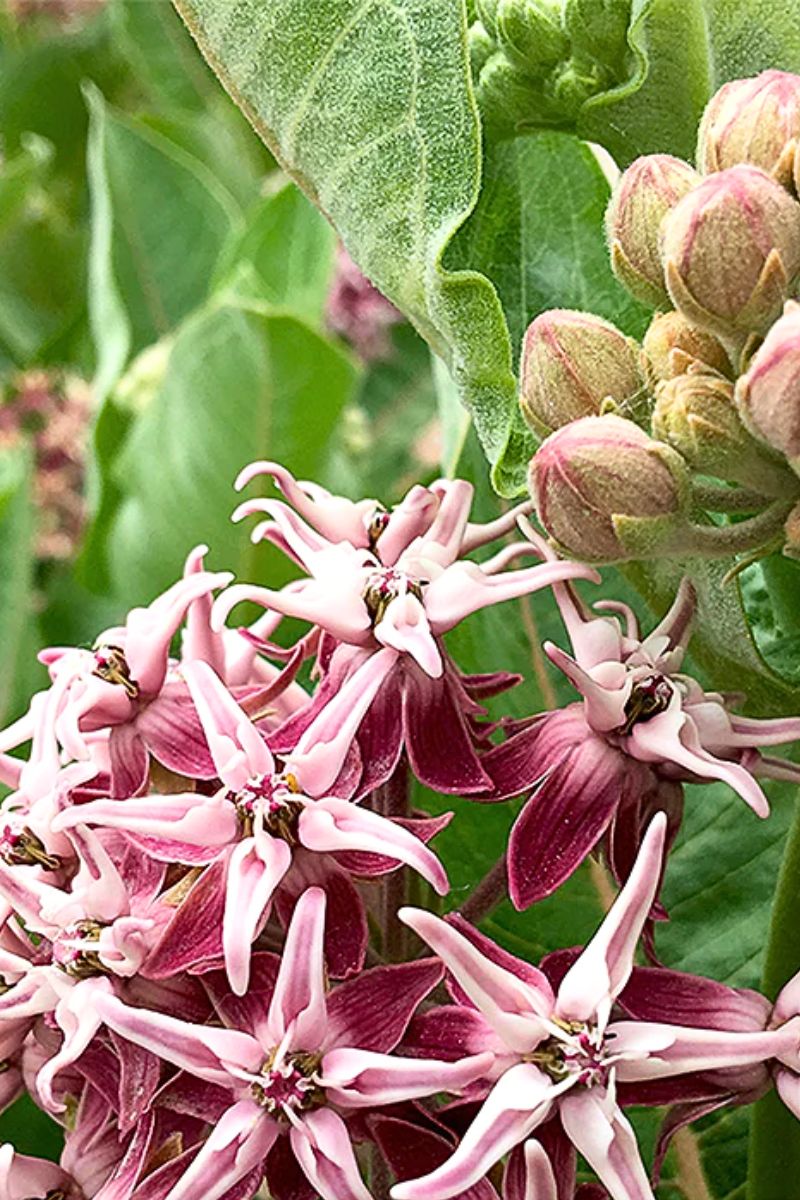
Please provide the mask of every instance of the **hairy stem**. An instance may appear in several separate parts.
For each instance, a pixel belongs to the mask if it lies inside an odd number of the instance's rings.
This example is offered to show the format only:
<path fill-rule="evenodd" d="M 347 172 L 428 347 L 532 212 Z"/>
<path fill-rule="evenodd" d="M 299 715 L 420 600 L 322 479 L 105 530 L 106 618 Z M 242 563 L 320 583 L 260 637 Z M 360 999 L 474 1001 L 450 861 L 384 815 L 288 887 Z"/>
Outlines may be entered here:
<path fill-rule="evenodd" d="M 800 1178 L 800 1123 L 782 1103 L 774 1089 L 755 1105 L 752 1116 L 749 1155 L 748 1200 L 787 1200 L 787 1180 Z M 800 798 L 797 798 L 793 823 L 788 839 L 774 897 L 762 988 L 766 995 L 773 999 L 798 968 L 798 929 L 800 922 Z"/>
<path fill-rule="evenodd" d="M 742 488 L 729 488 L 711 485 L 696 484 L 692 485 L 692 499 L 700 507 L 710 512 L 725 513 L 759 512 L 771 504 L 771 498 L 751 490 Z"/>
<path fill-rule="evenodd" d="M 778 500 L 758 515 L 740 522 L 723 526 L 695 525 L 682 529 L 675 539 L 675 550 L 685 554 L 695 553 L 707 557 L 724 557 L 756 549 L 774 538 L 780 532 L 793 504 Z"/>
<path fill-rule="evenodd" d="M 459 910 L 461 916 L 475 925 L 485 916 L 496 908 L 507 896 L 507 868 L 505 855 L 502 855 L 476 886 Z"/>

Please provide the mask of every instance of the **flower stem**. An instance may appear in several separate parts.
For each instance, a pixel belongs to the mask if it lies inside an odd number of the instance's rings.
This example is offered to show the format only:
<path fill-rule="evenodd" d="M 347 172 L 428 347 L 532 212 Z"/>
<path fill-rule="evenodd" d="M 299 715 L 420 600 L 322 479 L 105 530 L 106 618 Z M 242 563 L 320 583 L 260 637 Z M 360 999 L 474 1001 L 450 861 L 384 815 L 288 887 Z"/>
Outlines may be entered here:
<path fill-rule="evenodd" d="M 460 915 L 473 924 L 477 923 L 501 903 L 507 896 L 507 869 L 505 853 L 503 854 L 477 885 L 459 910 Z"/>
<path fill-rule="evenodd" d="M 676 534 L 674 549 L 684 554 L 695 554 L 707 557 L 726 557 L 731 554 L 743 553 L 757 548 L 772 540 L 781 530 L 793 506 L 790 502 L 776 501 L 758 515 L 737 523 L 722 526 L 706 525 L 692 525 Z"/>
<path fill-rule="evenodd" d="M 748 1200 L 787 1200 L 787 1180 L 800 1178 L 800 1123 L 782 1103 L 774 1089 L 755 1105 L 752 1115 L 749 1154 Z M 788 839 L 774 897 L 762 989 L 772 1000 L 799 967 L 798 930 L 800 926 L 800 795 L 796 802 L 794 820 Z"/>

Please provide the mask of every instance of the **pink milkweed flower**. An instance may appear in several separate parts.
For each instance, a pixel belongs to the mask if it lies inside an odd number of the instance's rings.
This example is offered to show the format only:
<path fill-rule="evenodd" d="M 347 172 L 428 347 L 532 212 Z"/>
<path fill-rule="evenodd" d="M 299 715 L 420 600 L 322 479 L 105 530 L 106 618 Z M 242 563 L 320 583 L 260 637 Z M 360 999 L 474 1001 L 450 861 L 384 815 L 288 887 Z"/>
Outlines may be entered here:
<path fill-rule="evenodd" d="M 615 615 L 591 616 L 568 583 L 555 583 L 554 592 L 574 649 L 572 655 L 547 642 L 543 649 L 581 694 L 582 701 L 533 718 L 526 727 L 486 754 L 481 762 L 495 784 L 494 800 L 534 789 L 513 827 L 508 848 L 509 892 L 516 907 L 523 908 L 555 891 L 606 834 L 610 865 L 619 879 L 627 873 L 647 817 L 659 808 L 670 813 L 671 837 L 677 833 L 682 811 L 682 781 L 720 780 L 730 785 L 761 818 L 769 815 L 768 803 L 755 775 L 797 779 L 799 770 L 791 764 L 760 755 L 758 747 L 787 743 L 800 737 L 800 719 L 754 720 L 730 712 L 724 696 L 705 692 L 694 679 L 680 672 L 696 603 L 693 586 L 685 578 L 667 615 L 647 637 L 641 638 L 634 614 L 623 604 L 606 601 L 594 605 Z"/>
<path fill-rule="evenodd" d="M 58 1074 L 82 1054 L 100 1028 L 90 999 L 94 993 L 113 990 L 114 980 L 131 979 L 139 972 L 148 950 L 170 911 L 156 900 L 164 879 L 164 865 L 153 861 L 121 855 L 119 869 L 96 834 L 79 825 L 71 834 L 78 850 L 80 866 L 67 892 L 31 874 L 27 868 L 0 864 L 0 893 L 32 938 L 41 939 L 37 946 L 7 921 L 0 953 L 0 970 L 4 985 L 0 999 L 0 1020 L 7 1028 L 45 1014 L 63 1034 L 63 1042 L 37 1074 L 36 1089 L 43 1103 L 54 1112 L 64 1107 L 54 1097 L 53 1086 Z"/>
<path fill-rule="evenodd" d="M 222 978 L 205 977 L 224 1028 L 197 1025 L 142 1008 L 131 1008 L 109 994 L 95 997 L 96 1016 L 116 1032 L 200 1079 L 230 1092 L 232 1101 L 190 1166 L 164 1200 L 216 1200 L 246 1174 L 262 1166 L 270 1180 L 270 1160 L 281 1137 L 288 1135 L 293 1156 L 312 1187 L 326 1200 L 368 1200 L 343 1117 L 349 1112 L 464 1087 L 488 1068 L 492 1055 L 483 1054 L 452 1063 L 393 1057 L 390 1052 L 400 1040 L 416 1006 L 441 978 L 441 967 L 431 960 L 375 968 L 326 994 L 324 951 L 325 893 L 312 887 L 298 900 L 280 960 L 268 953 L 255 956 L 252 987 L 243 998 L 231 994 Z"/>
<path fill-rule="evenodd" d="M 42 1197 L 47 1200 L 83 1200 L 83 1195 L 66 1172 L 52 1162 L 19 1154 L 7 1143 L 0 1146 L 0 1195 L 5 1200 L 30 1200 L 34 1197 Z"/>
<path fill-rule="evenodd" d="M 58 831 L 89 823 L 114 828 L 136 837 L 144 849 L 159 860 L 190 865 L 217 864 L 212 889 L 201 885 L 183 901 L 154 952 L 160 962 L 158 973 L 174 973 L 208 955 L 207 936 L 221 933 L 221 948 L 232 989 L 241 996 L 247 990 L 252 945 L 268 916 L 277 890 L 291 885 L 290 872 L 302 879 L 309 874 L 330 880 L 334 897 L 343 878 L 347 881 L 345 926 L 356 926 L 349 940 L 340 918 L 335 938 L 345 940 L 347 970 L 358 969 L 363 962 L 365 934 L 362 902 L 346 875 L 332 859 L 322 871 L 314 869 L 314 858 L 356 853 L 381 856 L 383 872 L 405 863 L 419 872 L 442 895 L 449 889 L 446 873 L 435 855 L 407 827 L 332 795 L 313 799 L 302 791 L 303 776 L 289 760 L 280 771 L 262 733 L 249 719 L 207 663 L 195 662 L 184 665 L 183 672 L 223 787 L 211 796 L 192 793 L 132 797 L 123 801 L 102 799 L 68 808 L 54 821 Z M 202 899 L 202 921 L 209 926 L 211 891 L 216 891 L 221 902 L 221 930 L 213 927 L 199 943 L 187 937 L 186 924 L 197 900 Z M 156 968 L 152 957 L 145 966 L 151 975 Z"/>
<path fill-rule="evenodd" d="M 380 756 L 383 764 L 399 758 L 404 733 L 410 760 L 426 784 L 450 792 L 486 790 L 488 785 L 475 751 L 476 734 L 469 724 L 479 709 L 442 647 L 441 637 L 469 614 L 504 600 L 528 594 L 563 578 L 596 578 L 592 570 L 576 563 L 551 561 L 515 571 L 504 570 L 520 554 L 541 553 L 526 542 L 508 546 L 480 565 L 463 556 L 513 529 L 516 517 L 530 505 L 522 505 L 487 526 L 471 525 L 468 520 L 474 488 L 464 480 L 440 481 L 428 489 L 415 486 L 391 513 L 310 491 L 274 464 L 256 464 L 239 478 L 246 483 L 255 471 L 270 473 L 303 516 L 281 501 L 257 499 L 240 506 L 234 519 L 260 511 L 268 517 L 253 529 L 253 540 L 268 539 L 278 544 L 308 575 L 280 591 L 236 584 L 216 599 L 212 619 L 218 629 L 238 602 L 249 599 L 269 610 L 309 621 L 337 643 L 328 665 L 337 685 L 324 693 L 328 699 L 340 692 L 344 683 L 357 676 L 360 722 L 369 714 L 375 718 L 369 740 L 391 740 Z M 331 757 L 314 788 L 314 795 L 330 789 L 336 781 L 336 761 Z M 436 730 L 445 726 L 442 743 L 454 736 L 446 764 L 435 761 Z M 319 717 L 323 701 L 316 696 L 307 709 L 308 719 Z M 296 734 L 305 718 L 302 710 L 288 724 Z"/>
<path fill-rule="evenodd" d="M 657 1022 L 611 1020 L 613 1007 L 631 975 L 635 950 L 658 886 L 667 822 L 660 814 L 651 822 L 631 875 L 591 942 L 574 961 L 555 991 L 543 972 L 502 953 L 503 965 L 480 950 L 481 935 L 467 935 L 449 923 L 420 910 L 402 909 L 399 916 L 433 948 L 453 975 L 463 1007 L 430 1013 L 444 1041 L 451 1011 L 453 1023 L 450 1036 L 473 1051 L 479 1048 L 495 1055 L 487 1079 L 491 1085 L 480 1110 L 449 1160 L 429 1175 L 393 1187 L 394 1200 L 446 1200 L 469 1187 L 548 1118 L 557 1114 L 566 1134 L 593 1169 L 614 1200 L 654 1200 L 632 1131 L 616 1100 L 616 1085 L 796 1056 L 800 1038 L 800 1017 L 771 1031 L 708 1030 Z"/>
<path fill-rule="evenodd" d="M 194 601 L 213 590 L 225 586 L 232 578 L 231 574 L 192 571 L 147 607 L 132 609 L 123 627 L 107 630 L 98 640 L 95 649 L 50 648 L 38 656 L 48 668 L 59 704 L 53 718 L 54 733 L 70 758 L 92 760 L 93 735 L 102 730 L 107 737 L 113 795 L 129 795 L 141 789 L 147 780 L 149 751 L 170 770 L 200 777 L 213 776 L 213 768 L 184 684 L 174 671 L 169 656 L 170 643 Z M 6 730 L 1 742 L 4 749 L 14 744 L 12 730 Z M 20 742 L 27 736 L 24 722 L 13 728 Z"/>

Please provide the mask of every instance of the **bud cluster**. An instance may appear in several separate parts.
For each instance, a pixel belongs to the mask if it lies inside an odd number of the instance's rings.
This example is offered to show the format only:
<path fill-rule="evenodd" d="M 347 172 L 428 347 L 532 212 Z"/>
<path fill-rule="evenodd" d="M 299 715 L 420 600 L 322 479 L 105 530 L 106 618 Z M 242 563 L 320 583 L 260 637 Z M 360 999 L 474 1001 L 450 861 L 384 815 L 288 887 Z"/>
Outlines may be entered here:
<path fill-rule="evenodd" d="M 536 317 L 525 334 L 520 375 L 522 412 L 533 431 L 548 438 L 531 463 L 530 483 L 541 522 L 564 551 L 594 562 L 667 554 L 756 552 L 774 543 L 800 494 L 800 283 L 800 76 L 770 70 L 757 77 L 725 84 L 710 101 L 700 127 L 696 167 L 667 154 L 641 156 L 621 175 L 609 205 L 606 222 L 612 269 L 633 297 L 657 309 L 640 346 L 600 316 L 556 310 Z M 691 523 L 697 511 L 751 514 L 748 520 L 716 529 Z"/>

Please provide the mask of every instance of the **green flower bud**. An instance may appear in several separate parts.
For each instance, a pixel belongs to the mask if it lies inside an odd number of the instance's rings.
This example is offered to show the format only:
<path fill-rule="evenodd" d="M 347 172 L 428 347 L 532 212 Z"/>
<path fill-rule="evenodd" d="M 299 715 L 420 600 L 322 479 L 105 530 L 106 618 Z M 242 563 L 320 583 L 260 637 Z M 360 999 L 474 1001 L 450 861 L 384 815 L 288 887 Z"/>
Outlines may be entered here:
<path fill-rule="evenodd" d="M 784 186 L 791 189 L 795 170 L 798 166 L 798 143 L 800 139 L 800 76 L 777 70 L 767 70 L 753 78 L 732 81 L 720 88 L 707 105 L 700 125 L 697 154 L 698 168 L 705 173 L 720 171 L 740 163 L 750 163 L 770 174 Z"/>
<path fill-rule="evenodd" d="M 617 277 L 636 298 L 654 307 L 669 307 L 660 251 L 660 231 L 663 220 L 682 198 L 700 183 L 700 177 L 689 164 L 670 155 L 655 154 L 637 158 L 622 175 L 614 191 L 606 215 L 606 225 L 613 270 Z"/>
<path fill-rule="evenodd" d="M 580 419 L 550 435 L 535 454 L 529 470 L 529 484 L 541 524 L 567 554 L 589 562 L 614 562 L 657 554 L 660 546 L 673 542 L 677 533 L 686 525 L 690 484 L 687 466 L 674 448 L 654 440 L 632 422 L 610 414 Z"/>
<path fill-rule="evenodd" d="M 523 414 L 534 431 L 544 436 L 578 418 L 599 413 L 604 402 L 610 397 L 619 408 L 630 413 L 642 405 L 645 395 L 645 382 L 641 371 L 637 344 L 609 322 L 592 314 L 567 310 L 551 310 L 540 315 L 530 324 L 524 338 L 520 375 L 521 380 L 520 403 Z"/>
<path fill-rule="evenodd" d="M 494 41 L 497 41 L 498 33 L 496 21 L 497 10 L 499 6 L 500 0 L 475 0 L 475 12 L 477 20 L 481 22 L 488 33 Z"/>
<path fill-rule="evenodd" d="M 655 315 L 644 336 L 642 344 L 644 369 L 651 387 L 655 387 L 658 382 L 684 374 L 693 364 L 698 363 L 723 375 L 731 375 L 731 365 L 725 349 L 714 335 L 695 326 L 680 313 L 672 311 Z"/>
<path fill-rule="evenodd" d="M 574 55 L 584 60 L 600 62 L 618 74 L 625 63 L 628 51 L 627 33 L 631 17 L 631 0 L 566 0 L 564 11 L 564 23 L 571 40 Z"/>
<path fill-rule="evenodd" d="M 741 484 L 765 495 L 784 495 L 793 478 L 775 456 L 764 449 L 745 429 L 733 401 L 734 383 L 716 374 L 706 373 L 698 363 L 686 373 L 661 383 L 657 389 L 652 428 L 655 436 L 673 446 L 696 471 L 724 480 Z"/>
<path fill-rule="evenodd" d="M 764 332 L 779 313 L 792 282 L 800 270 L 800 207 L 776 181 L 759 169 L 741 164 L 710 176 L 686 195 L 665 218 L 662 233 L 662 254 L 667 286 L 674 304 L 689 320 L 724 337 Z"/>
<path fill-rule="evenodd" d="M 569 55 L 570 43 L 562 25 L 559 0 L 499 0 L 496 16 L 497 35 L 499 43 L 512 61 L 538 78 L 543 78 L 554 67 Z"/>
<path fill-rule="evenodd" d="M 752 359 L 747 372 L 737 382 L 735 396 L 736 404 L 744 424 L 754 436 L 786 457 L 796 470 L 800 469 L 800 304 L 789 301 L 785 307 L 784 314 L 773 325 L 763 343 Z"/>

